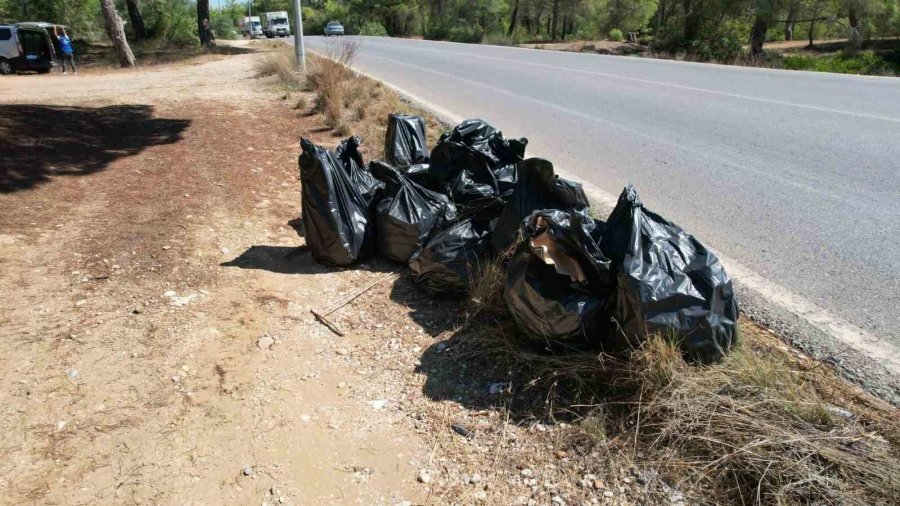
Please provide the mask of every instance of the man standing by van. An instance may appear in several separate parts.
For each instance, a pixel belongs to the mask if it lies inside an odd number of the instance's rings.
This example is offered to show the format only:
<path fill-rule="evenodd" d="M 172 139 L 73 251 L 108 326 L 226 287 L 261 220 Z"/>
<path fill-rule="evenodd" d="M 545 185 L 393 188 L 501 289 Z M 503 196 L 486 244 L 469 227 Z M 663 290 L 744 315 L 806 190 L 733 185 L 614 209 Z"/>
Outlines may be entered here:
<path fill-rule="evenodd" d="M 61 60 L 62 74 L 66 76 L 66 63 L 68 62 L 72 69 L 73 74 L 77 75 L 77 71 L 74 62 L 74 52 L 69 38 L 66 33 L 65 28 L 62 29 L 62 35 L 59 34 L 56 26 L 54 26 L 54 35 L 57 37 L 61 54 Z"/>

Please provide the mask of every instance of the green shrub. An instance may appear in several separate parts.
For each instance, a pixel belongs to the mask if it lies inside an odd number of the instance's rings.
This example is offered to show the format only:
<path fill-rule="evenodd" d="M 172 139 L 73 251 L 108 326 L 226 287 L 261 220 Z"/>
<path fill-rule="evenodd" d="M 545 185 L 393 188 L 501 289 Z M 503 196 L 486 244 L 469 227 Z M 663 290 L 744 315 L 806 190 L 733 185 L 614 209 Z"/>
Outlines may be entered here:
<path fill-rule="evenodd" d="M 690 46 L 690 52 L 703 61 L 709 61 L 725 63 L 730 63 L 735 61 L 742 53 L 742 42 L 735 34 L 729 34 L 718 37 L 702 40 L 694 41 Z"/>
<path fill-rule="evenodd" d="M 387 30 L 384 26 L 379 23 L 375 21 L 367 21 L 360 27 L 359 31 L 359 35 L 372 36 L 379 36 L 384 37 L 388 36 Z"/>
<path fill-rule="evenodd" d="M 217 39 L 232 40 L 239 38 L 233 21 L 229 16 L 216 12 L 212 12 L 211 17 L 212 27 Z"/>
<path fill-rule="evenodd" d="M 862 51 L 854 54 L 840 51 L 833 55 L 820 57 L 811 56 L 800 54 L 785 54 L 780 61 L 780 66 L 785 69 L 852 74 L 875 75 L 894 75 L 899 69 L 893 66 L 881 56 L 871 51 Z"/>
<path fill-rule="evenodd" d="M 181 0 L 161 0 L 146 3 L 143 12 L 144 18 L 152 37 L 158 46 L 184 46 L 199 45 L 199 39 L 197 35 L 197 27 L 196 8 Z"/>
<path fill-rule="evenodd" d="M 457 25 L 450 29 L 447 35 L 447 40 L 455 42 L 472 43 L 480 43 L 484 35 L 480 27 L 471 25 Z"/>
<path fill-rule="evenodd" d="M 608 39 L 612 41 L 621 42 L 625 39 L 623 32 L 619 28 L 614 28 L 608 32 Z"/>

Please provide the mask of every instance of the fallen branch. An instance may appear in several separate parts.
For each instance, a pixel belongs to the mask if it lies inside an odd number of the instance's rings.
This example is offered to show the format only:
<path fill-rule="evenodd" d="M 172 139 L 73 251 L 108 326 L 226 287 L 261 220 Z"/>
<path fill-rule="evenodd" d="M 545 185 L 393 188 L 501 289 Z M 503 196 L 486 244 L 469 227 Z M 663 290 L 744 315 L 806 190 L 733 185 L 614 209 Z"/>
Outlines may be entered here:
<path fill-rule="evenodd" d="M 334 324 L 328 320 L 325 316 L 311 309 L 311 313 L 314 315 L 317 320 L 339 336 L 343 337 L 344 333 Z"/>
<path fill-rule="evenodd" d="M 343 337 L 344 333 L 333 323 L 327 319 L 327 317 L 348 304 L 363 294 L 379 284 L 389 279 L 396 278 L 399 272 L 391 272 L 372 283 L 354 293 L 347 298 L 322 313 L 320 313 L 312 309 L 310 310 L 317 320 L 339 336 Z"/>

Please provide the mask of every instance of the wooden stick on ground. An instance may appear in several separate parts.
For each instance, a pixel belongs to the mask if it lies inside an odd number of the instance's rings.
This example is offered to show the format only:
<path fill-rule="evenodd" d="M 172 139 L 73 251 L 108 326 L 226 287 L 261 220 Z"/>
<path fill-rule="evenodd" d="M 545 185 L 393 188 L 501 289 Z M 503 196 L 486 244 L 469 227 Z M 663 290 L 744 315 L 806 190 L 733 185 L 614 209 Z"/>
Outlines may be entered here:
<path fill-rule="evenodd" d="M 343 337 L 344 333 L 333 323 L 327 319 L 327 317 L 348 304 L 363 294 L 379 284 L 387 280 L 398 276 L 398 272 L 392 272 L 380 278 L 374 282 L 359 290 L 350 296 L 324 312 L 320 313 L 314 310 L 310 310 L 317 320 L 339 336 Z"/>
<path fill-rule="evenodd" d="M 316 311 L 311 309 L 311 313 L 314 315 L 317 320 L 339 336 L 343 337 L 344 333 L 335 325 L 331 322 L 324 316 Z"/>

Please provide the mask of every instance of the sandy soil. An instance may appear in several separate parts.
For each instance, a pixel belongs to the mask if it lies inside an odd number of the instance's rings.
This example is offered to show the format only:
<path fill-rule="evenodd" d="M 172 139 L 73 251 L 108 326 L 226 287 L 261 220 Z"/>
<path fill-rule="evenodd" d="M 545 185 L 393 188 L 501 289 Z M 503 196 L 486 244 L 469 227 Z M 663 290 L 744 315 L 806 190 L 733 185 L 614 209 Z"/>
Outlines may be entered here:
<path fill-rule="evenodd" d="M 309 307 L 320 307 L 383 274 L 360 271 L 329 272 L 304 255 L 286 255 L 303 242 L 286 222 L 298 216 L 297 145 L 301 134 L 332 142 L 315 117 L 295 113 L 251 75 L 252 55 L 208 58 L 132 72 L 102 72 L 71 76 L 17 76 L 0 80 L 0 291 L 5 299 L 0 314 L 0 504 L 169 504 L 350 503 L 373 504 L 425 499 L 428 487 L 416 483 L 416 472 L 429 452 L 412 428 L 398 422 L 397 391 L 372 378 L 383 373 L 354 357 L 353 347 L 377 336 L 359 331 L 340 339 L 312 320 Z"/>

